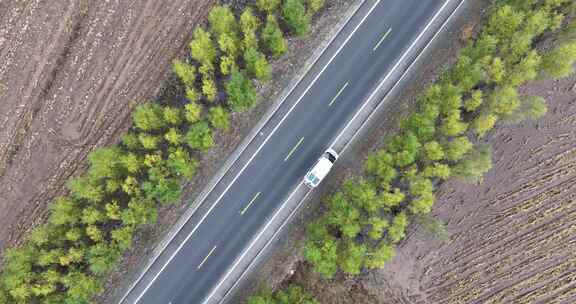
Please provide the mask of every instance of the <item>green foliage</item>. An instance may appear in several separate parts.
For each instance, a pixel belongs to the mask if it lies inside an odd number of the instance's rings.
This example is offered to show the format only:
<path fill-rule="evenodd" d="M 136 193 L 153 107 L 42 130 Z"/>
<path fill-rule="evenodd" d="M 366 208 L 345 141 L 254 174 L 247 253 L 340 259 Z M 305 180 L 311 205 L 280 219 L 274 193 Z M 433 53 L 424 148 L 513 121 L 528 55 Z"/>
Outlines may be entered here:
<path fill-rule="evenodd" d="M 397 176 L 397 172 L 394 166 L 394 159 L 391 154 L 384 150 L 380 150 L 370 154 L 367 159 L 365 163 L 365 169 L 368 174 L 376 179 L 381 185 L 385 185 L 390 183 Z"/>
<path fill-rule="evenodd" d="M 483 137 L 489 131 L 494 127 L 498 119 L 497 115 L 491 114 L 481 114 L 473 121 L 472 126 L 472 127 L 474 131 L 479 137 Z"/>
<path fill-rule="evenodd" d="M 362 269 L 364 261 L 367 251 L 367 246 L 363 245 L 359 245 L 351 241 L 347 241 L 344 246 L 339 255 L 338 264 L 340 268 L 344 273 L 352 275 L 358 275 Z"/>
<path fill-rule="evenodd" d="M 320 10 L 324 5 L 325 4 L 325 0 L 306 0 L 307 8 L 310 13 L 313 14 Z"/>
<path fill-rule="evenodd" d="M 144 133 L 140 133 L 139 136 L 139 140 L 142 147 L 147 150 L 155 150 L 158 146 L 161 140 L 158 136 L 151 135 Z"/>
<path fill-rule="evenodd" d="M 316 221 L 308 226 L 308 237 L 304 249 L 304 256 L 307 261 L 312 264 L 314 271 L 326 278 L 332 278 L 337 271 L 338 245 L 338 241 L 329 234 L 325 225 L 319 221 Z"/>
<path fill-rule="evenodd" d="M 202 28 L 198 26 L 194 32 L 193 39 L 190 43 L 191 57 L 197 61 L 201 64 L 205 66 L 213 66 L 216 58 L 216 49 L 212 40 L 210 33 L 207 32 Z"/>
<path fill-rule="evenodd" d="M 459 161 L 467 153 L 473 148 L 473 144 L 470 141 L 467 136 L 461 136 L 453 139 L 446 144 L 445 150 L 446 154 L 446 158 L 451 161 Z"/>
<path fill-rule="evenodd" d="M 572 42 L 560 46 L 549 52 L 545 54 L 542 60 L 542 68 L 545 75 L 549 75 L 557 79 L 561 78 L 566 77 L 574 73 L 573 67 L 576 60 L 576 42 Z"/>
<path fill-rule="evenodd" d="M 364 263 L 367 268 L 373 269 L 380 268 L 384 267 L 385 263 L 393 259 L 395 255 L 395 249 L 394 245 L 387 243 L 382 243 L 373 249 L 368 252 L 367 257 Z"/>
<path fill-rule="evenodd" d="M 179 78 L 186 87 L 193 87 L 195 83 L 196 79 L 196 70 L 195 66 L 186 63 L 180 60 L 177 59 L 173 61 L 173 63 L 172 68 L 174 72 Z"/>
<path fill-rule="evenodd" d="M 248 70 L 249 75 L 259 80 L 269 80 L 271 77 L 271 68 L 264 54 L 259 51 L 255 48 L 248 48 L 244 53 L 244 59 L 246 66 L 247 72 Z"/>
<path fill-rule="evenodd" d="M 133 116 L 134 123 L 137 128 L 144 131 L 148 131 L 157 130 L 162 128 L 167 124 L 164 120 L 162 107 L 160 105 L 152 103 L 146 103 L 136 107 Z"/>
<path fill-rule="evenodd" d="M 483 95 L 482 91 L 478 90 L 476 90 L 472 92 L 471 97 L 467 99 L 464 103 L 464 107 L 466 111 L 470 112 L 474 111 L 479 108 L 482 104 L 483 100 Z"/>
<path fill-rule="evenodd" d="M 513 113 L 517 109 L 520 104 L 520 102 L 516 88 L 508 86 L 508 87 L 499 88 L 492 93 L 490 97 L 490 108 L 494 114 L 507 115 Z"/>
<path fill-rule="evenodd" d="M 320 304 L 317 300 L 309 294 L 304 291 L 301 287 L 295 285 L 291 285 L 284 289 L 279 290 L 273 294 L 267 290 L 263 290 L 254 295 L 250 296 L 247 301 L 248 304 Z"/>
<path fill-rule="evenodd" d="M 168 157 L 166 161 L 166 166 L 177 176 L 181 176 L 187 179 L 191 179 L 196 171 L 198 164 L 196 160 L 192 159 L 187 151 L 181 147 L 170 150 Z"/>
<path fill-rule="evenodd" d="M 100 243 L 89 248 L 87 256 L 89 267 L 91 272 L 98 275 L 104 274 L 111 270 L 114 267 L 121 256 L 121 253 L 119 249 L 106 244 Z"/>
<path fill-rule="evenodd" d="M 394 217 L 393 221 L 388 230 L 388 236 L 390 240 L 392 243 L 396 243 L 403 239 L 405 235 L 405 232 L 409 222 L 406 214 L 402 212 Z"/>
<path fill-rule="evenodd" d="M 178 129 L 174 128 L 170 128 L 166 134 L 164 135 L 164 139 L 170 144 L 176 146 L 180 145 L 182 142 L 182 135 L 180 131 Z"/>
<path fill-rule="evenodd" d="M 287 25 L 293 33 L 297 36 L 304 36 L 309 32 L 310 28 L 310 16 L 306 14 L 306 10 L 304 5 L 303 0 L 284 0 L 282 7 L 282 15 Z"/>
<path fill-rule="evenodd" d="M 275 58 L 278 58 L 283 55 L 287 51 L 288 47 L 287 42 L 284 38 L 283 32 L 280 28 L 275 16 L 273 15 L 268 15 L 261 36 L 263 45 L 266 51 L 270 54 Z"/>
<path fill-rule="evenodd" d="M 244 111 L 250 108 L 255 104 L 256 100 L 256 91 L 251 81 L 242 73 L 238 71 L 234 71 L 228 81 L 225 85 L 225 89 L 228 96 L 228 102 L 230 107 L 235 111 L 239 112 Z"/>
<path fill-rule="evenodd" d="M 214 141 L 212 135 L 212 131 L 207 122 L 201 121 L 191 125 L 185 136 L 186 144 L 192 149 L 203 151 L 207 151 L 209 149 L 214 145 Z"/>
<path fill-rule="evenodd" d="M 248 7 L 242 12 L 242 13 L 240 17 L 240 25 L 242 33 L 246 34 L 249 33 L 256 33 L 260 25 L 260 21 L 254 14 L 252 8 Z"/>
<path fill-rule="evenodd" d="M 281 1 L 282 0 L 257 0 L 256 3 L 257 8 L 261 11 L 264 12 L 268 13 L 270 15 L 277 10 L 280 5 Z"/>
<path fill-rule="evenodd" d="M 201 106 L 194 102 L 190 102 L 184 106 L 184 116 L 185 120 L 189 123 L 195 123 L 199 121 L 200 119 L 201 114 L 202 110 Z"/>
<path fill-rule="evenodd" d="M 482 146 L 477 149 L 472 151 L 454 167 L 454 171 L 455 175 L 465 180 L 472 181 L 481 181 L 484 174 L 490 170 L 492 166 L 491 153 L 491 148 L 488 146 Z"/>
<path fill-rule="evenodd" d="M 427 159 L 434 161 L 436 161 L 444 159 L 445 155 L 445 154 L 442 147 L 438 142 L 434 141 L 430 141 L 423 146 Z"/>
<path fill-rule="evenodd" d="M 215 82 L 212 78 L 208 77 L 204 77 L 202 80 L 202 92 L 208 101 L 213 101 L 217 98 L 218 90 Z"/>
<path fill-rule="evenodd" d="M 238 26 L 234 15 L 232 11 L 229 6 L 225 5 L 218 5 L 220 6 L 215 6 L 211 9 L 209 14 L 208 19 L 210 23 L 211 29 L 216 35 L 235 35 Z"/>
<path fill-rule="evenodd" d="M 180 109 L 175 107 L 164 107 L 163 111 L 164 121 L 168 124 L 175 126 L 179 126 L 182 122 L 182 113 Z"/>
<path fill-rule="evenodd" d="M 219 106 L 215 107 L 210 108 L 208 119 L 210 123 L 214 128 L 219 129 L 226 131 L 228 131 L 230 127 L 230 120 L 228 111 L 224 108 Z"/>

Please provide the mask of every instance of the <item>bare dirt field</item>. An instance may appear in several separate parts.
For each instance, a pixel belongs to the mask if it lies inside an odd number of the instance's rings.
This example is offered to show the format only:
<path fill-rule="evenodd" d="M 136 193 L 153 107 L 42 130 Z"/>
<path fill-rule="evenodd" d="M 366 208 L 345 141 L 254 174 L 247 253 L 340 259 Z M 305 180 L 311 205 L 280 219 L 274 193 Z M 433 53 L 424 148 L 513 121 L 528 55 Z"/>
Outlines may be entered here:
<path fill-rule="evenodd" d="M 97 147 L 114 142 L 130 123 L 129 116 L 132 108 L 138 103 L 154 97 L 169 74 L 170 61 L 177 55 L 182 55 L 195 24 L 215 1 L 208 0 L 154 1 L 89 1 L 85 0 L 53 1 L 12 1 L 2 0 L 0 6 L 0 101 L 0 198 L 0 253 L 8 246 L 18 242 L 24 232 L 43 220 L 46 215 L 46 205 L 56 196 L 63 193 L 65 180 L 83 170 L 87 153 Z"/>
<path fill-rule="evenodd" d="M 150 100 L 164 100 L 178 94 L 170 70 L 172 58 L 185 56 L 194 26 L 203 21 L 209 8 L 218 1 L 212 0 L 147 1 L 97 1 L 79 0 L 57 1 L 0 1 L 0 133 L 0 256 L 3 250 L 20 242 L 26 232 L 45 220 L 49 204 L 56 196 L 65 194 L 65 182 L 71 177 L 82 173 L 86 167 L 86 155 L 95 148 L 114 143 L 130 126 L 130 112 L 137 104 Z M 273 80 L 264 86 L 258 85 L 260 103 L 254 110 L 232 116 L 233 131 L 216 135 L 217 146 L 201 158 L 201 171 L 185 188 L 184 201 L 190 201 L 217 170 L 226 158 L 264 113 L 270 104 L 304 66 L 309 58 L 334 32 L 335 26 L 357 1 L 328 0 L 325 7 L 315 19 L 310 37 L 305 39 L 290 39 L 290 53 L 273 64 Z M 98 303 L 111 303 L 115 292 L 121 290 L 139 270 L 141 264 L 152 251 L 156 243 L 187 208 L 187 204 L 178 204 L 161 210 L 159 224 L 147 227 L 136 236 L 133 248 L 107 282 L 107 291 L 98 299 Z M 223 2 L 235 7 L 243 7 L 248 0 L 228 0 Z"/>
<path fill-rule="evenodd" d="M 266 262 L 253 277 L 253 284 L 243 293 L 248 293 L 264 285 L 274 287 L 291 283 L 299 284 L 312 293 L 323 303 L 337 304 L 412 303 L 576 303 L 576 175 L 576 76 L 559 81 L 539 81 L 523 88 L 523 93 L 543 96 L 549 101 L 549 113 L 537 122 L 526 122 L 516 125 L 501 125 L 483 139 L 493 147 L 493 167 L 480 185 L 451 181 L 442 185 L 432 216 L 445 222 L 449 233 L 448 240 L 437 239 L 419 225 L 412 225 L 407 238 L 398 246 L 396 258 L 383 269 L 363 273 L 355 278 L 339 274 L 332 280 L 324 280 L 311 272 L 301 257 L 305 223 L 315 216 L 322 195 L 336 188 L 343 177 L 360 173 L 362 160 L 394 128 L 398 115 L 383 117 L 366 139 L 355 147 L 346 163 L 309 203 L 309 208 L 301 214 Z M 404 113 L 420 91 L 437 75 L 440 66 L 449 63 L 460 45 L 454 41 L 440 41 L 441 46 L 433 51 L 434 62 L 427 62 L 411 80 L 411 85 L 395 103 Z M 453 38 L 473 32 L 485 3 L 478 2 L 466 10 L 450 29 L 448 36 Z"/>

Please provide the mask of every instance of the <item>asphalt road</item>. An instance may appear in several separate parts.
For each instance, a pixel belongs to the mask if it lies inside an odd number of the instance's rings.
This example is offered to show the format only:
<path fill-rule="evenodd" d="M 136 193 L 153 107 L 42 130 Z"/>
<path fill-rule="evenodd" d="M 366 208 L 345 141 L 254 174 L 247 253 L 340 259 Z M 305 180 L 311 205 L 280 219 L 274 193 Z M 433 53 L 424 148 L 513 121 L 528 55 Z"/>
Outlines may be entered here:
<path fill-rule="evenodd" d="M 326 149 L 378 84 L 382 77 L 388 73 L 411 44 L 447 0 L 385 0 L 378 3 L 360 26 L 304 95 L 291 96 L 285 101 L 294 105 L 280 122 L 267 134 L 268 140 L 259 148 L 241 173 L 217 200 L 205 203 L 212 206 L 197 211 L 203 213 L 198 224 L 186 237 L 182 245 L 150 280 L 139 282 L 124 303 L 157 304 L 161 303 L 181 304 L 202 303 L 242 253 L 245 248 L 284 201 L 289 193 L 301 182 L 304 175 Z"/>

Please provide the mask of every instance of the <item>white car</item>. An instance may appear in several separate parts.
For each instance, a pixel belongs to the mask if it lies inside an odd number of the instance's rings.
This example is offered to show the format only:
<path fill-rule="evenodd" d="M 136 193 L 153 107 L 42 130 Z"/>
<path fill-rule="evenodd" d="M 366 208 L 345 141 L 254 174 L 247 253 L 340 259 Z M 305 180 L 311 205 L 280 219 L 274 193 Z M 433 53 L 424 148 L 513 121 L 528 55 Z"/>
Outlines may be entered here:
<path fill-rule="evenodd" d="M 334 150 L 328 149 L 320 158 L 317 162 L 312 168 L 306 175 L 304 179 L 304 183 L 310 188 L 314 188 L 320 184 L 321 182 L 329 172 L 337 159 L 338 155 Z"/>

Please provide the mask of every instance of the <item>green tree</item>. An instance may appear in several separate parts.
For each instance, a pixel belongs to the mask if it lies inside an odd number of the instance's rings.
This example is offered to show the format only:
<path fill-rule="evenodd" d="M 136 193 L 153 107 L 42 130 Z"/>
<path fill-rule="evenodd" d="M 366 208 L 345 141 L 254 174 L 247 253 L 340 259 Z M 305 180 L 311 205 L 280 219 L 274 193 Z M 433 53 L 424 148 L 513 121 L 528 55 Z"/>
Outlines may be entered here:
<path fill-rule="evenodd" d="M 67 185 L 71 192 L 71 196 L 77 199 L 84 199 L 94 203 L 100 202 L 103 198 L 105 194 L 102 184 L 88 176 L 83 176 L 75 178 L 68 181 Z"/>
<path fill-rule="evenodd" d="M 166 162 L 166 166 L 172 170 L 177 176 L 181 176 L 187 179 L 191 179 L 196 171 L 198 164 L 196 160 L 192 159 L 187 151 L 181 147 L 175 149 L 171 149 Z"/>
<path fill-rule="evenodd" d="M 137 134 L 133 132 L 129 132 L 122 137 L 122 143 L 128 150 L 135 151 L 140 149 L 141 148 L 139 140 Z"/>
<path fill-rule="evenodd" d="M 121 253 L 118 248 L 113 247 L 106 244 L 100 243 L 92 246 L 88 249 L 87 260 L 91 272 L 97 275 L 101 275 L 106 273 L 114 267 L 121 256 Z"/>
<path fill-rule="evenodd" d="M 469 112 L 475 111 L 477 109 L 482 105 L 483 99 L 483 94 L 481 90 L 476 90 L 471 93 L 471 97 L 467 99 L 464 103 L 464 109 Z"/>
<path fill-rule="evenodd" d="M 424 150 L 427 158 L 430 160 L 436 161 L 444 159 L 445 155 L 445 154 L 442 147 L 438 142 L 434 141 L 430 141 L 424 145 Z"/>
<path fill-rule="evenodd" d="M 433 177 L 437 177 L 441 179 L 448 179 L 451 175 L 451 169 L 449 165 L 440 163 L 434 163 L 434 164 L 426 166 L 423 172 L 424 176 L 431 178 Z"/>
<path fill-rule="evenodd" d="M 164 121 L 168 124 L 172 125 L 173 126 L 179 126 L 182 122 L 182 113 L 180 109 L 179 108 L 167 106 L 168 107 L 164 107 L 163 111 Z"/>
<path fill-rule="evenodd" d="M 134 232 L 134 227 L 130 225 L 128 226 L 124 226 L 120 228 L 112 230 L 111 235 L 112 240 L 113 240 L 115 245 L 121 250 L 126 250 L 131 248 Z M 123 213 L 125 220 L 128 219 L 127 213 Z M 130 211 L 130 215 L 134 214 Z"/>
<path fill-rule="evenodd" d="M 517 89 L 513 87 L 508 86 L 495 90 L 490 96 L 490 109 L 494 114 L 498 114 L 507 115 L 513 113 L 517 109 L 520 104 Z"/>
<path fill-rule="evenodd" d="M 232 11 L 229 6 L 225 5 L 219 5 L 213 7 L 210 11 L 208 18 L 210 23 L 211 29 L 216 35 L 224 35 L 222 34 L 231 35 L 236 35 L 238 25 L 235 17 Z"/>
<path fill-rule="evenodd" d="M 390 183 L 397 176 L 397 172 L 394 166 L 394 159 L 392 155 L 388 152 L 384 150 L 379 150 L 379 151 L 369 154 L 367 159 L 365 163 L 365 169 L 368 175 L 375 177 L 378 181 L 380 185 L 385 185 Z"/>
<path fill-rule="evenodd" d="M 186 63 L 180 60 L 177 59 L 173 61 L 173 63 L 172 68 L 174 72 L 186 87 L 193 87 L 195 83 L 196 79 L 196 70 L 195 66 Z"/>
<path fill-rule="evenodd" d="M 187 103 L 184 107 L 184 116 L 185 120 L 189 123 L 194 123 L 199 121 L 200 119 L 201 114 L 202 110 L 201 106 L 194 102 L 189 102 L 191 103 Z"/>
<path fill-rule="evenodd" d="M 433 193 L 427 193 L 427 194 L 414 198 L 410 203 L 409 210 L 414 214 L 416 214 L 421 215 L 430 213 L 435 200 L 435 197 Z"/>
<path fill-rule="evenodd" d="M 485 64 L 485 73 L 486 71 L 485 80 L 487 83 L 502 84 L 506 76 L 506 66 L 502 58 L 498 57 L 494 57 L 491 61 Z"/>
<path fill-rule="evenodd" d="M 225 85 L 225 89 L 228 96 L 228 102 L 231 108 L 235 111 L 239 112 L 244 111 L 248 109 L 254 105 L 256 101 L 256 91 L 251 81 L 242 73 L 237 71 L 233 71 L 230 78 Z"/>
<path fill-rule="evenodd" d="M 337 265 L 338 253 L 338 242 L 336 239 L 329 235 L 325 225 L 319 221 L 316 221 L 308 226 L 308 238 L 305 244 L 304 251 L 304 256 L 307 261 L 313 265 L 314 271 L 326 278 L 332 278 L 336 272 L 338 267 Z"/>
<path fill-rule="evenodd" d="M 248 7 L 242 12 L 242 13 L 240 17 L 240 25 L 242 33 L 255 33 L 258 29 L 260 25 L 260 21 L 254 14 L 252 8 Z"/>
<path fill-rule="evenodd" d="M 560 46 L 545 54 L 542 59 L 542 69 L 544 74 L 551 76 L 557 79 L 569 76 L 574 72 L 573 67 L 576 60 L 576 41 L 571 43 L 567 43 Z"/>
<path fill-rule="evenodd" d="M 474 131 L 479 137 L 483 137 L 489 131 L 494 127 L 498 119 L 497 115 L 491 114 L 482 114 L 475 118 L 473 122 L 472 123 L 472 127 Z"/>
<path fill-rule="evenodd" d="M 463 121 L 461 117 L 461 111 L 457 109 L 449 112 L 442 120 L 441 130 L 444 135 L 450 137 L 458 136 L 467 130 L 468 124 Z"/>
<path fill-rule="evenodd" d="M 259 51 L 255 48 L 248 48 L 244 53 L 244 59 L 248 73 L 253 77 L 259 80 L 269 80 L 271 77 L 271 68 L 264 54 Z"/>
<path fill-rule="evenodd" d="M 152 135 L 144 133 L 140 133 L 139 136 L 140 143 L 143 148 L 147 150 L 155 150 L 158 146 L 161 141 L 161 139 L 157 136 Z"/>
<path fill-rule="evenodd" d="M 367 252 L 367 257 L 364 263 L 367 268 L 374 269 L 380 268 L 384 267 L 385 263 L 393 259 L 395 255 L 395 249 L 394 245 L 386 243 L 387 242 L 383 242 L 375 248 Z"/>
<path fill-rule="evenodd" d="M 473 145 L 470 141 L 467 136 L 461 136 L 453 139 L 446 144 L 445 150 L 446 154 L 446 158 L 451 161 L 459 161 L 467 153 L 472 149 Z"/>
<path fill-rule="evenodd" d="M 281 0 L 257 0 L 256 3 L 257 8 L 261 11 L 264 12 L 268 13 L 270 15 L 277 10 L 280 4 Z"/>
<path fill-rule="evenodd" d="M 492 167 L 491 152 L 491 148 L 488 146 L 482 146 L 477 149 L 472 151 L 454 167 L 454 171 L 455 175 L 465 180 L 472 181 L 481 181 L 484 174 L 489 171 Z"/>
<path fill-rule="evenodd" d="M 204 77 L 202 80 L 202 92 L 208 101 L 213 101 L 217 98 L 218 90 L 215 82 L 212 78 L 208 77 Z"/>
<path fill-rule="evenodd" d="M 302 36 L 306 35 L 309 31 L 310 27 L 310 16 L 306 14 L 306 10 L 304 4 L 302 0 L 284 0 L 282 7 L 282 15 L 287 25 L 293 33 L 297 36 Z"/>
<path fill-rule="evenodd" d="M 199 94 L 197 90 L 195 88 L 191 87 L 187 87 L 185 91 L 185 95 L 187 100 L 191 102 L 196 102 L 199 98 Z"/>
<path fill-rule="evenodd" d="M 382 201 L 383 206 L 388 209 L 396 207 L 405 199 L 405 195 L 399 188 L 395 188 L 391 191 L 385 191 L 380 194 L 380 198 Z"/>
<path fill-rule="evenodd" d="M 206 32 L 202 27 L 197 27 L 194 32 L 193 39 L 190 43 L 191 57 L 197 61 L 201 64 L 205 66 L 213 66 L 215 61 L 217 52 L 211 37 L 210 33 Z"/>
<path fill-rule="evenodd" d="M 142 166 L 142 161 L 141 157 L 137 154 L 132 152 L 128 152 L 120 157 L 119 161 L 124 169 L 125 170 L 129 173 L 134 174 L 138 173 L 141 170 Z"/>
<path fill-rule="evenodd" d="M 80 221 L 81 211 L 81 206 L 74 200 L 68 197 L 58 197 L 55 202 L 50 205 L 51 213 L 50 212 L 49 222 L 54 225 L 74 225 Z"/>
<path fill-rule="evenodd" d="M 409 222 L 408 223 L 408 218 L 404 212 L 402 212 L 395 216 L 388 230 L 388 236 L 392 243 L 396 243 L 403 239 L 405 236 L 405 232 Z"/>
<path fill-rule="evenodd" d="M 75 270 L 68 273 L 63 279 L 63 284 L 67 289 L 66 293 L 67 303 L 89 303 L 94 296 L 99 293 L 103 290 L 102 284 L 98 278 L 94 276 L 90 276 L 79 271 L 79 270 Z"/>
<path fill-rule="evenodd" d="M 163 117 L 163 110 L 161 106 L 157 104 L 151 103 L 147 103 L 137 106 L 133 115 L 134 124 L 137 128 L 144 131 L 150 131 L 159 129 L 163 128 L 166 124 Z"/>
<path fill-rule="evenodd" d="M 212 131 L 207 123 L 203 121 L 196 123 L 192 124 L 189 129 L 185 136 L 186 142 L 191 149 L 199 150 L 204 152 L 211 148 L 215 144 L 212 135 Z"/>
<path fill-rule="evenodd" d="M 182 142 L 182 135 L 180 131 L 178 129 L 174 128 L 170 128 L 166 134 L 165 132 L 164 139 L 170 144 L 176 146 L 180 145 Z"/>
<path fill-rule="evenodd" d="M 220 106 L 215 106 L 217 107 L 212 107 L 209 111 L 209 115 L 208 119 L 211 125 L 216 128 L 221 130 L 228 131 L 230 127 L 230 121 L 229 114 L 227 110 Z"/>
<path fill-rule="evenodd" d="M 338 263 L 341 270 L 345 273 L 352 275 L 359 275 L 363 266 L 367 251 L 366 245 L 358 245 L 352 241 L 348 241 L 343 245 L 343 249 L 339 252 Z"/>
<path fill-rule="evenodd" d="M 325 0 L 306 0 L 307 7 L 309 11 L 311 14 L 315 14 L 318 11 L 324 6 Z"/>
<path fill-rule="evenodd" d="M 264 46 L 265 50 L 275 58 L 278 58 L 283 55 L 287 51 L 288 47 L 286 39 L 285 39 L 282 31 L 280 28 L 275 16 L 273 15 L 267 15 L 266 23 L 263 29 L 261 34 L 263 46 Z"/>

